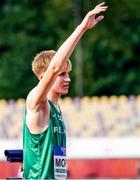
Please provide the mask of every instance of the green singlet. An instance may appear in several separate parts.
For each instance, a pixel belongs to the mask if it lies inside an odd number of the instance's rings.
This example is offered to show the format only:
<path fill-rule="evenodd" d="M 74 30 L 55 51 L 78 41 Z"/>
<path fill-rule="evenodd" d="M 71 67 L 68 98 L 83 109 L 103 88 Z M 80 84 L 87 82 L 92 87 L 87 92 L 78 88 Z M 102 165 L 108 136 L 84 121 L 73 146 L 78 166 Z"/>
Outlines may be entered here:
<path fill-rule="evenodd" d="M 26 124 L 26 115 L 24 115 L 23 137 L 23 161 L 24 179 L 65 179 L 67 178 L 67 174 L 66 153 L 66 131 L 61 112 L 58 111 L 53 104 L 49 101 L 50 107 L 50 116 L 49 125 L 47 129 L 43 132 L 39 134 L 32 134 L 29 130 Z"/>

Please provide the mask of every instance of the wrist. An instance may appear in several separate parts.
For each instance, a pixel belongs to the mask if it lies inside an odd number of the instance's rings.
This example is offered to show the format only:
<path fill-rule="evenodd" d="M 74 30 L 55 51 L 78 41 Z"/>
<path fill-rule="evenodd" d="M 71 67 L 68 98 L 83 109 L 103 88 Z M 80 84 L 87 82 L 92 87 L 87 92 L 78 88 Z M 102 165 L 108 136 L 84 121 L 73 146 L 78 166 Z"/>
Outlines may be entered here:
<path fill-rule="evenodd" d="M 80 32 L 84 34 L 87 30 L 82 24 L 81 24 L 77 26 L 77 28 Z"/>

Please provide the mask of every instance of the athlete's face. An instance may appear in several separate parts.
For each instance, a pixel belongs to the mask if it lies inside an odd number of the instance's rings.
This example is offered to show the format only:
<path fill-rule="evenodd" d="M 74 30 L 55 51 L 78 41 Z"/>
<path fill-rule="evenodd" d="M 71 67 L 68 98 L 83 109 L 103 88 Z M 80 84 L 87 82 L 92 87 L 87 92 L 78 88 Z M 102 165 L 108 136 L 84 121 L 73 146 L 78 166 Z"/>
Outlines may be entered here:
<path fill-rule="evenodd" d="M 51 92 L 52 90 L 55 94 L 56 93 L 60 95 L 64 95 L 68 93 L 69 88 L 69 84 L 71 80 L 70 79 L 69 75 L 69 71 L 62 71 L 58 76 L 56 79 L 56 80 L 51 89 Z"/>

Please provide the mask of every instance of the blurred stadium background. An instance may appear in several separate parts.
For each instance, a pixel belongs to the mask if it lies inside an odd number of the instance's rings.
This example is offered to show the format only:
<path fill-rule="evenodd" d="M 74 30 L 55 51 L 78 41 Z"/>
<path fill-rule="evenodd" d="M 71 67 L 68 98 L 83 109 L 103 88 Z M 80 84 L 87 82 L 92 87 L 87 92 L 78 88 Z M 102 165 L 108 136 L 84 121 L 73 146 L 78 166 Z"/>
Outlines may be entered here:
<path fill-rule="evenodd" d="M 128 97 L 124 96 L 112 96 L 108 97 L 106 96 L 98 97 L 94 97 L 70 98 L 68 97 L 61 100 L 60 103 L 62 108 L 63 114 L 67 128 L 68 138 L 67 142 L 68 152 L 68 159 L 69 177 L 72 178 L 139 178 L 140 174 L 140 141 L 139 137 L 140 135 L 140 96 L 132 96 Z M 17 176 L 19 172 L 20 163 L 11 163 L 5 162 L 4 151 L 6 149 L 18 149 L 22 148 L 22 125 L 23 113 L 25 106 L 25 99 L 18 99 L 17 101 L 13 100 L 5 101 L 7 100 L 0 100 L 0 107 L 1 111 L 0 118 L 0 137 L 1 141 L 0 146 L 1 151 L 0 156 L 1 161 L 0 164 L 0 178 L 6 177 Z"/>
<path fill-rule="evenodd" d="M 88 32 L 82 39 L 78 45 L 71 58 L 73 66 L 73 70 L 71 73 L 71 90 L 67 97 L 62 98 L 60 103 L 67 128 L 68 140 L 67 138 L 68 156 L 68 172 L 69 178 L 78 179 L 140 179 L 140 80 L 139 76 L 140 70 L 140 28 L 139 24 L 140 20 L 140 0 L 135 0 L 133 2 L 129 0 L 106 0 L 109 7 L 104 20 L 95 29 Z M 1 17 L 0 30 L 0 178 L 19 177 L 22 164 L 18 163 L 8 163 L 4 155 L 4 149 L 17 149 L 22 148 L 22 132 L 23 114 L 25 106 L 25 100 L 28 93 L 36 84 L 37 80 L 31 72 L 31 62 L 35 54 L 44 49 L 57 49 L 73 30 L 76 25 L 79 24 L 82 18 L 92 7 L 101 2 L 100 0 L 21 0 L 0 0 L 0 13 Z"/>

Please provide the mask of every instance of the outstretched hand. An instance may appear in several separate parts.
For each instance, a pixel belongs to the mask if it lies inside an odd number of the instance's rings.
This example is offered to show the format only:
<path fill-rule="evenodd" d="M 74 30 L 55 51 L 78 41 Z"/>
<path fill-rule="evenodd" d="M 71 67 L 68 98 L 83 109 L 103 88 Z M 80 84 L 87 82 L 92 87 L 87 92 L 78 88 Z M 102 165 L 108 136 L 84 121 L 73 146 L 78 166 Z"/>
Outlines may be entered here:
<path fill-rule="evenodd" d="M 105 6 L 105 2 L 104 2 L 102 3 L 101 3 L 94 8 L 93 10 L 89 11 L 85 17 L 80 25 L 86 30 L 93 28 L 93 27 L 101 21 L 104 17 L 105 16 L 101 15 L 97 17 L 95 16 L 101 12 L 103 12 L 107 10 L 108 6 Z"/>

